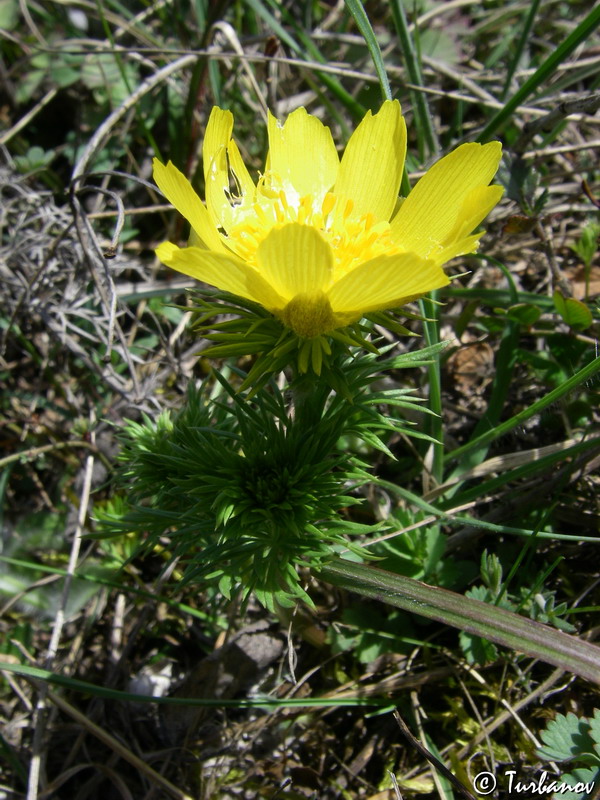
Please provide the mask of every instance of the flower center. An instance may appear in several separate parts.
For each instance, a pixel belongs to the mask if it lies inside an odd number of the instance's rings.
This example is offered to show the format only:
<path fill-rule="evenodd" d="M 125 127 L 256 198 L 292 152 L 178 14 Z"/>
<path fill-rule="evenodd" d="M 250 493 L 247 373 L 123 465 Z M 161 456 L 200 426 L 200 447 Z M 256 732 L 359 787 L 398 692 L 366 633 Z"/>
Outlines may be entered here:
<path fill-rule="evenodd" d="M 310 339 L 335 329 L 338 325 L 328 299 L 324 293 L 320 292 L 298 294 L 288 303 L 281 313 L 281 318 L 285 325 L 293 330 L 296 334 L 302 338 Z"/>
<path fill-rule="evenodd" d="M 260 179 L 254 198 L 242 198 L 242 202 L 232 206 L 233 224 L 227 232 L 225 242 L 237 256 L 254 266 L 256 249 L 273 228 L 292 222 L 308 225 L 316 228 L 331 245 L 334 257 L 334 281 L 339 279 L 357 266 L 380 255 L 390 255 L 403 251 L 402 247 L 391 238 L 389 222 L 385 221 L 376 222 L 373 213 L 364 214 L 359 217 L 353 213 L 353 202 L 349 199 L 345 200 L 330 192 L 326 193 L 322 200 L 312 195 L 300 197 L 291 186 L 282 184 L 277 177 L 269 173 Z"/>

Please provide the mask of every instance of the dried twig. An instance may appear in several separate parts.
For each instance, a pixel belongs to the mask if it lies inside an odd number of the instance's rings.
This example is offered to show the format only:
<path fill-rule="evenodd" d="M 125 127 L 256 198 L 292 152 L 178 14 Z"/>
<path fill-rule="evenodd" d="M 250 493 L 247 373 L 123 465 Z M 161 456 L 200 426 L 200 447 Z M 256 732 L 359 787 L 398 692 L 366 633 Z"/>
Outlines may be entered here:
<path fill-rule="evenodd" d="M 600 107 L 600 91 L 596 93 L 561 102 L 557 106 L 540 118 L 526 123 L 520 135 L 512 148 L 515 153 L 519 154 L 523 153 L 534 136 L 538 133 L 549 130 L 565 118 L 575 113 L 584 114 L 594 114 Z"/>
<path fill-rule="evenodd" d="M 52 670 L 55 658 L 57 654 L 65 618 L 65 613 L 72 582 L 78 561 L 83 529 L 87 513 L 91 489 L 92 476 L 94 464 L 94 454 L 89 454 L 86 459 L 83 487 L 81 493 L 77 525 L 74 535 L 61 598 L 57 611 L 44 665 L 45 669 Z M 47 717 L 46 712 L 49 689 L 47 684 L 41 684 L 34 714 L 34 732 L 27 790 L 27 800 L 37 800 L 39 789 L 43 747 L 43 741 Z M 93 433 L 92 444 L 94 444 Z"/>
<path fill-rule="evenodd" d="M 412 733 L 401 717 L 397 710 L 392 713 L 402 733 L 412 746 L 425 758 L 434 766 L 434 768 L 450 781 L 456 790 L 462 794 L 468 800 L 477 800 L 474 796 L 452 773 L 445 765 L 424 747 Z"/>

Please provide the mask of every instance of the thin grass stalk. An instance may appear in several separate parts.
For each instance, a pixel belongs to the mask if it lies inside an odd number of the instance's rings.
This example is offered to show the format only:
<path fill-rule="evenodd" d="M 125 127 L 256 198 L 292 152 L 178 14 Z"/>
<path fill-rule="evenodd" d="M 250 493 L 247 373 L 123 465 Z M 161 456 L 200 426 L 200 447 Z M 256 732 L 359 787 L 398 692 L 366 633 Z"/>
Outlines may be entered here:
<path fill-rule="evenodd" d="M 507 318 L 506 323 L 495 359 L 495 367 L 490 396 L 486 411 L 477 424 L 471 436 L 475 438 L 491 429 L 498 423 L 509 391 L 516 362 L 520 330 L 518 322 Z M 470 469 L 484 460 L 489 448 L 489 443 L 484 443 L 480 448 L 471 451 L 459 463 L 447 479 L 453 478 Z M 483 257 L 500 269 L 506 277 L 510 296 L 510 302 L 515 305 L 518 301 L 518 293 L 512 275 L 503 263 L 492 257 Z M 453 489 L 449 496 L 457 490 Z"/>
<path fill-rule="evenodd" d="M 492 138 L 508 121 L 514 111 L 545 81 L 554 73 L 557 68 L 600 24 L 600 5 L 597 5 L 564 41 L 551 54 L 505 105 L 488 123 L 477 138 L 477 142 L 485 142 Z"/>
<path fill-rule="evenodd" d="M 360 0 L 345 0 L 346 5 L 352 16 L 360 32 L 364 39 L 374 64 L 377 75 L 381 86 L 382 96 L 384 100 L 392 100 L 392 95 L 391 90 L 380 48 L 369 19 Z"/>
<path fill-rule="evenodd" d="M 307 35 L 294 24 L 294 20 L 289 18 L 285 8 L 281 8 L 279 4 L 270 4 L 285 15 L 285 19 L 294 26 L 305 50 L 298 43 L 265 6 L 260 0 L 246 0 L 247 3 L 255 12 L 273 31 L 281 41 L 289 47 L 301 58 L 306 60 L 308 54 L 313 61 L 321 62 L 325 64 L 326 60 L 314 43 Z M 316 74 L 321 82 L 337 97 L 355 118 L 361 120 L 366 110 L 342 85 L 333 75 L 315 70 Z"/>
<path fill-rule="evenodd" d="M 392 0 L 390 4 L 395 27 L 397 32 L 405 64 L 411 83 L 420 87 L 424 86 L 420 65 L 409 29 L 402 0 Z M 425 144 L 429 155 L 437 154 L 440 150 L 425 92 L 416 91 L 411 93 L 414 105 L 420 155 L 422 161 L 425 157 L 423 142 Z"/>
<path fill-rule="evenodd" d="M 460 457 L 469 452 L 475 450 L 507 433 L 533 416 L 541 412 L 546 408 L 559 400 L 578 386 L 587 381 L 600 371 L 600 357 L 597 357 L 568 380 L 522 411 L 504 422 L 457 448 L 446 456 L 446 461 Z"/>
<path fill-rule="evenodd" d="M 277 698 L 268 696 L 248 698 L 211 698 L 158 696 L 133 693 L 73 678 L 63 674 L 24 664 L 19 664 L 0 660 L 0 671 L 19 675 L 35 683 L 42 681 L 49 684 L 60 686 L 71 692 L 83 693 L 95 697 L 101 697 L 114 701 L 130 703 L 146 703 L 169 706 L 192 706 L 216 708 L 226 707 L 231 708 L 264 708 L 268 709 L 293 707 L 298 708 L 335 708 L 339 707 L 390 706 L 389 698 L 359 696 L 353 697 L 337 697 Z"/>
<path fill-rule="evenodd" d="M 428 366 L 429 388 L 429 408 L 438 416 L 429 418 L 427 422 L 428 432 L 436 441 L 433 447 L 432 476 L 439 485 L 443 480 L 443 432 L 440 361 L 438 354 Z M 392 0 L 391 8 L 395 26 L 397 31 L 406 68 L 411 81 L 414 85 L 422 87 L 423 83 L 419 60 L 414 47 L 408 26 L 402 0 Z M 424 141 L 430 154 L 438 153 L 439 145 L 435 132 L 425 93 L 417 91 L 412 93 L 417 129 L 420 157 L 424 159 Z M 424 300 L 419 300 L 421 313 L 424 318 L 424 335 L 428 345 L 439 343 L 439 323 L 436 302 L 429 304 L 433 312 L 431 317 L 426 313 Z M 411 189 L 405 169 L 401 189 L 402 193 L 405 197 Z M 435 300 L 436 292 L 429 295 Z"/>
<path fill-rule="evenodd" d="M 521 59 L 531 31 L 537 12 L 541 0 L 533 0 L 528 13 L 511 62 L 508 67 L 504 86 L 500 98 L 504 102 L 510 89 L 512 79 Z"/>
<path fill-rule="evenodd" d="M 561 541 L 567 541 L 577 544 L 583 542 L 598 543 L 598 537 L 554 533 L 550 531 L 525 529 L 489 522 L 485 520 L 452 512 L 451 508 L 447 512 L 433 505 L 417 495 L 391 482 L 375 477 L 373 483 L 402 498 L 409 504 L 430 514 L 442 521 L 447 525 L 453 525 L 463 527 L 470 527 L 505 535 L 515 535 L 529 538 L 534 535 L 540 539 L 547 539 Z"/>
<path fill-rule="evenodd" d="M 438 486 L 444 481 L 444 437 L 443 414 L 440 359 L 440 353 L 437 353 L 431 360 L 427 367 L 429 383 L 429 408 L 435 415 L 428 415 L 426 419 L 426 431 L 436 442 L 432 444 L 433 452 L 431 474 Z M 439 293 L 433 290 L 430 294 L 431 302 L 424 299 L 419 301 L 420 310 L 423 317 L 424 336 L 428 346 L 436 345 L 440 342 L 439 323 L 439 307 L 436 301 Z"/>
<path fill-rule="evenodd" d="M 97 1 L 96 5 L 100 19 L 101 24 L 107 40 L 110 44 L 113 51 L 112 54 L 124 84 L 129 94 L 132 94 L 132 88 L 128 79 L 127 73 L 112 32 L 105 15 L 102 3 Z M 143 113 L 137 113 L 137 118 L 142 128 L 148 143 L 154 152 L 158 152 L 158 146 L 154 137 L 148 127 Z"/>
<path fill-rule="evenodd" d="M 589 450 L 599 450 L 600 438 L 591 438 L 584 440 L 565 449 L 557 450 L 549 455 L 538 458 L 515 468 L 503 469 L 497 475 L 482 482 L 476 486 L 452 495 L 448 492 L 444 494 L 444 500 L 439 504 L 443 510 L 459 503 L 463 504 L 475 501 L 479 498 L 494 493 L 508 484 L 524 478 L 530 478 L 550 468 L 558 462 L 572 459 L 580 453 L 584 453 Z M 457 479 L 460 484 L 474 477 L 472 473 L 468 472 Z M 590 454 L 591 459 L 594 454 Z M 457 484 L 453 484 L 452 488 Z"/>
<path fill-rule="evenodd" d="M 360 32 L 364 39 L 374 64 L 380 84 L 383 100 L 392 100 L 392 94 L 390 85 L 385 68 L 380 48 L 368 17 L 360 0 L 346 0 L 346 4 L 355 21 Z M 403 170 L 400 189 L 402 196 L 407 197 L 410 191 L 411 187 L 405 163 Z"/>

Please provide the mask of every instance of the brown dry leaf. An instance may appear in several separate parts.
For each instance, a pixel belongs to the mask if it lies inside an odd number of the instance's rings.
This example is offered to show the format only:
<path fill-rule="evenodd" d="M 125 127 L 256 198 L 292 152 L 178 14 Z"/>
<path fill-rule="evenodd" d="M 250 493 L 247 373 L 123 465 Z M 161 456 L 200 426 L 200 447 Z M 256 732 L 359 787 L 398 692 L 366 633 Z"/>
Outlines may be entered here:
<path fill-rule="evenodd" d="M 456 390 L 461 393 L 481 393 L 488 384 L 492 377 L 494 366 L 494 350 L 487 342 L 477 342 L 463 346 L 450 356 L 447 363 L 448 376 L 454 381 Z"/>

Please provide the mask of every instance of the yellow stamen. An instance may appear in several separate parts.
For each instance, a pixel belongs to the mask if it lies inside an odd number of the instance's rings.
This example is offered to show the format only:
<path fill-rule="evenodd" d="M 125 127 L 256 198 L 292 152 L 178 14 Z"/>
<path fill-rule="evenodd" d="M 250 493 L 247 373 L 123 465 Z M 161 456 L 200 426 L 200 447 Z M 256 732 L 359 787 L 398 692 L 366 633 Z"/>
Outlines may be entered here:
<path fill-rule="evenodd" d="M 326 217 L 330 214 L 334 207 L 336 203 L 337 198 L 331 192 L 327 192 L 323 200 L 322 205 L 322 212 L 324 217 Z"/>
<path fill-rule="evenodd" d="M 258 219 L 262 225 L 266 226 L 267 222 L 267 218 L 264 210 L 258 202 L 253 205 L 253 209 Z"/>

